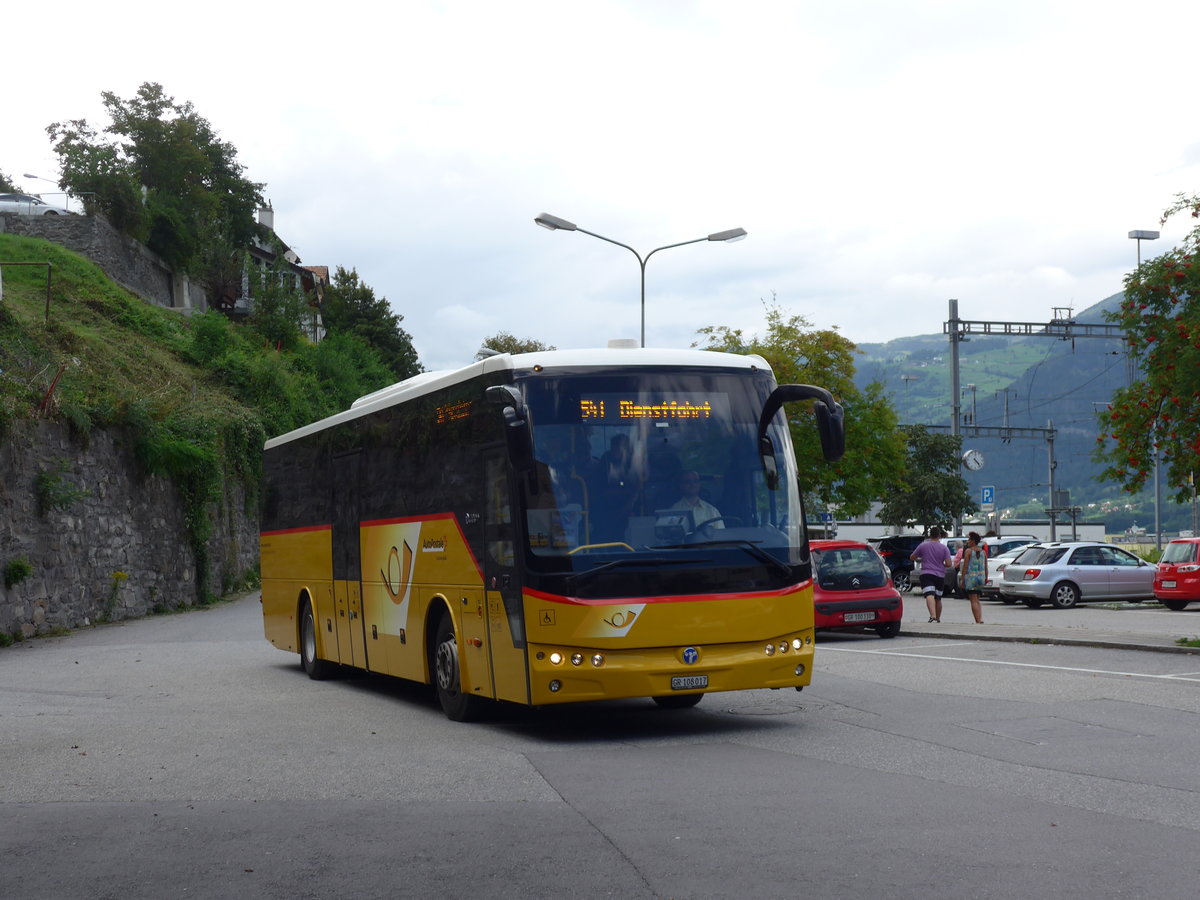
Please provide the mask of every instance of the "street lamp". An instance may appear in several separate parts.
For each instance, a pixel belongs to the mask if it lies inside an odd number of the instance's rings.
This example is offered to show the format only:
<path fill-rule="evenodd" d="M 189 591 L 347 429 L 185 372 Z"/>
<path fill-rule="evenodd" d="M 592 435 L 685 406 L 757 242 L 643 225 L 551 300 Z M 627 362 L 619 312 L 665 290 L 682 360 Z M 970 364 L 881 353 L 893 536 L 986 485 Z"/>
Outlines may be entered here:
<path fill-rule="evenodd" d="M 1152 426 L 1151 434 L 1152 446 L 1154 454 L 1154 498 L 1156 547 L 1161 550 L 1161 498 L 1160 475 L 1160 456 L 1157 444 L 1157 429 Z M 1154 240 L 1160 238 L 1160 231 L 1134 230 L 1128 233 L 1128 238 L 1137 240 L 1137 258 L 1139 271 L 1141 266 L 1140 245 L 1142 240 Z"/>
<path fill-rule="evenodd" d="M 543 213 L 534 219 L 536 224 L 549 230 L 578 231 L 630 250 L 638 260 L 641 272 L 641 331 L 640 346 L 645 348 L 645 270 L 647 261 L 653 254 L 662 250 L 705 241 L 714 241 L 730 243 L 746 238 L 747 233 L 743 228 L 737 228 L 715 233 L 703 237 L 655 248 L 643 257 L 633 248 L 623 243 L 579 227 L 573 223 L 547 213 Z"/>
<path fill-rule="evenodd" d="M 57 181 L 33 174 L 28 173 L 24 173 L 22 177 L 29 179 L 45 181 L 58 187 L 59 185 Z M 64 199 L 64 209 L 69 210 L 69 194 L 62 192 Z M 51 193 L 56 194 L 61 192 L 51 192 Z"/>
<path fill-rule="evenodd" d="M 1142 240 L 1154 240 L 1160 238 L 1160 232 L 1156 231 L 1142 230 L 1133 230 L 1128 233 L 1128 238 L 1137 240 L 1137 258 L 1139 270 L 1141 265 L 1140 246 Z"/>

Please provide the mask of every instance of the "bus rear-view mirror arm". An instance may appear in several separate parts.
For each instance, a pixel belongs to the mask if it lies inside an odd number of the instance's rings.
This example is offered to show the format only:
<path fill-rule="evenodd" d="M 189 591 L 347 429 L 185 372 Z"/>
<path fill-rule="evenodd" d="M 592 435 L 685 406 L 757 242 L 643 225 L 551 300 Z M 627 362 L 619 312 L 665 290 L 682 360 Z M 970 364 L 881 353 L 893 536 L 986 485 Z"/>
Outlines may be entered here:
<path fill-rule="evenodd" d="M 516 471 L 523 472 L 531 471 L 533 467 L 533 450 L 524 397 L 514 385 L 495 385 L 486 389 L 485 394 L 488 401 L 502 406 L 502 413 L 505 424 L 505 431 L 510 461 Z"/>
<path fill-rule="evenodd" d="M 811 399 L 815 401 L 813 406 L 824 457 L 829 462 L 837 462 L 844 454 L 844 410 L 826 389 L 810 385 L 778 385 L 765 402 L 759 421 L 758 434 L 759 452 L 769 488 L 773 490 L 778 487 L 778 473 L 774 458 L 774 448 L 767 431 L 771 421 L 785 403 Z"/>

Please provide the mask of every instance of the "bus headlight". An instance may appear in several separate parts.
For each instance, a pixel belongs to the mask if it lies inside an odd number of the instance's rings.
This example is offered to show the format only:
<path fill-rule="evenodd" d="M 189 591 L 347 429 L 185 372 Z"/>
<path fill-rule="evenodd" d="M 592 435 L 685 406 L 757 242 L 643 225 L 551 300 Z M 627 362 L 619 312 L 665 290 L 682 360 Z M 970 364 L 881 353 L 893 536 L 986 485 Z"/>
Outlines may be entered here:
<path fill-rule="evenodd" d="M 559 680 L 552 680 L 549 684 L 549 688 L 550 692 L 555 693 L 561 689 L 562 685 Z"/>
<path fill-rule="evenodd" d="M 598 668 L 603 666 L 605 661 L 603 655 L 599 653 L 595 653 L 591 658 L 591 662 L 593 666 Z"/>
<path fill-rule="evenodd" d="M 794 650 L 799 651 L 803 648 L 803 641 L 799 638 L 794 638 L 792 641 L 792 646 Z"/>
<path fill-rule="evenodd" d="M 786 641 L 782 641 L 779 645 L 779 651 L 781 654 L 785 654 L 789 651 L 790 647 L 789 643 Z"/>
<path fill-rule="evenodd" d="M 775 652 L 775 645 L 772 643 L 766 645 L 764 649 L 767 656 L 773 656 Z"/>
<path fill-rule="evenodd" d="M 802 662 L 796 665 L 795 671 L 795 675 L 800 676 L 804 675 L 805 671 L 805 666 Z"/>
<path fill-rule="evenodd" d="M 550 653 L 549 658 L 550 663 L 556 666 L 561 664 L 563 660 L 562 654 L 556 651 Z"/>
<path fill-rule="evenodd" d="M 571 662 L 573 666 L 580 666 L 584 660 L 583 654 L 577 652 L 572 654 L 571 658 Z"/>

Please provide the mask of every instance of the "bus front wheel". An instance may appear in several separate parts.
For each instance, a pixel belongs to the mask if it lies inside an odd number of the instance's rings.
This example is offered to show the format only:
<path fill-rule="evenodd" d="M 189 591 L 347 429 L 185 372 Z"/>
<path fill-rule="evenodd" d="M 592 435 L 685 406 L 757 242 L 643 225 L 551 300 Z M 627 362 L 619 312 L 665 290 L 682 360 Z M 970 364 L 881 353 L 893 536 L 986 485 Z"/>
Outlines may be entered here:
<path fill-rule="evenodd" d="M 700 693 L 694 694 L 686 694 L 659 696 L 652 697 L 653 701 L 661 708 L 668 709 L 681 709 L 694 707 L 700 702 L 704 695 Z"/>
<path fill-rule="evenodd" d="M 301 666 L 311 679 L 318 680 L 326 680 L 334 674 L 336 666 L 328 661 L 317 658 L 316 641 L 316 624 L 310 600 L 306 598 L 302 604 L 300 616 L 300 652 Z"/>
<path fill-rule="evenodd" d="M 434 657 L 434 682 L 439 702 L 448 718 L 458 722 L 472 721 L 480 716 L 484 703 L 482 699 L 465 693 L 462 688 L 461 671 L 456 634 L 451 616 L 448 612 L 441 616 L 436 633 Z"/>

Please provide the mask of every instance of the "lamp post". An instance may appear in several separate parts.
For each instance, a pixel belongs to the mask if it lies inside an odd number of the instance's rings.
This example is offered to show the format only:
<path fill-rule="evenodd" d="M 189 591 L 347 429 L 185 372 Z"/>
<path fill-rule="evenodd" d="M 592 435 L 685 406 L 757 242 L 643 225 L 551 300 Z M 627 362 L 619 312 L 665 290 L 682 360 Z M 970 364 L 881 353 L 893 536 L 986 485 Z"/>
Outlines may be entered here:
<path fill-rule="evenodd" d="M 645 268 L 650 257 L 658 251 L 705 241 L 716 241 L 730 243 L 746 238 L 747 233 L 743 228 L 737 228 L 711 234 L 703 237 L 655 248 L 643 256 L 630 246 L 615 240 L 579 227 L 573 223 L 547 213 L 543 213 L 534 219 L 536 224 L 549 230 L 578 231 L 629 250 L 638 260 L 641 272 L 641 325 L 640 346 L 645 348 Z"/>
<path fill-rule="evenodd" d="M 1160 238 L 1160 232 L 1156 231 L 1142 230 L 1133 230 L 1128 233 L 1128 238 L 1133 239 L 1137 241 L 1137 262 L 1139 269 L 1141 264 L 1140 245 L 1142 240 L 1154 240 Z"/>
<path fill-rule="evenodd" d="M 57 181 L 33 174 L 27 173 L 23 173 L 23 177 L 29 179 L 45 181 L 59 187 L 59 185 Z M 63 208 L 69 212 L 69 195 L 65 192 L 51 192 L 54 193 L 61 193 L 64 198 L 64 206 Z"/>
<path fill-rule="evenodd" d="M 1152 425 L 1151 432 L 1152 449 L 1154 454 L 1154 500 L 1155 522 L 1155 536 L 1156 548 L 1161 550 L 1161 498 L 1160 475 L 1160 455 L 1157 443 L 1157 429 Z M 1128 233 L 1128 238 L 1137 240 L 1137 262 L 1139 271 L 1141 266 L 1140 245 L 1142 240 L 1154 240 L 1160 238 L 1160 231 L 1134 230 Z"/>

